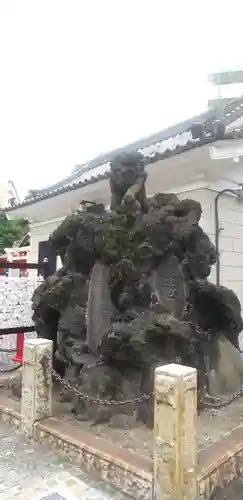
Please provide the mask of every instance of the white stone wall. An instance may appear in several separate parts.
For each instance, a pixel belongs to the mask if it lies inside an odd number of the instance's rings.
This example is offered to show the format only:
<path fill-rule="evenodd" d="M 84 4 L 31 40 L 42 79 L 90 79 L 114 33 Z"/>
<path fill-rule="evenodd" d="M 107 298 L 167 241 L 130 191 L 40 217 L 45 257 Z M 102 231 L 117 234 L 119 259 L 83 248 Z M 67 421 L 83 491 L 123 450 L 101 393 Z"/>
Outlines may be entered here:
<path fill-rule="evenodd" d="M 32 326 L 33 323 L 31 318 L 33 313 L 31 305 L 31 299 L 34 291 L 41 282 L 41 278 L 36 279 L 24 278 L 11 278 L 0 276 L 0 329 L 5 328 L 11 328 L 23 326 Z M 16 334 L 6 335 L 0 335 L 0 348 L 7 349 L 12 349 L 16 347 Z M 10 366 L 16 364 L 10 360 L 14 354 L 0 352 L 0 365 L 8 365 Z M 25 333 L 25 338 L 32 338 L 36 336 L 35 332 Z"/>

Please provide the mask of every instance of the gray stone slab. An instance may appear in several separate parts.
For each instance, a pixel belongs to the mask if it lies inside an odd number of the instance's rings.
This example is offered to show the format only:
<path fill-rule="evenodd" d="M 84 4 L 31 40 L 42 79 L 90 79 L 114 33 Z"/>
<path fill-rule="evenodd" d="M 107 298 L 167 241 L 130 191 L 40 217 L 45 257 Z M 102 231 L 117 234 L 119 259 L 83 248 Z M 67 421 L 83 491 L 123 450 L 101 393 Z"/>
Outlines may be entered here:
<path fill-rule="evenodd" d="M 152 276 L 151 283 L 158 300 L 165 308 L 169 312 L 178 319 L 182 318 L 184 312 L 186 301 L 186 286 L 184 277 L 178 260 L 175 256 L 171 256 L 159 265 L 155 270 Z"/>
<path fill-rule="evenodd" d="M 114 307 L 111 301 L 109 283 L 109 268 L 101 262 L 96 262 L 93 268 L 91 276 L 87 308 L 87 342 L 90 349 L 93 354 L 97 353 L 97 348 L 104 335 L 107 331 L 111 323 L 112 318 L 114 314 Z"/>

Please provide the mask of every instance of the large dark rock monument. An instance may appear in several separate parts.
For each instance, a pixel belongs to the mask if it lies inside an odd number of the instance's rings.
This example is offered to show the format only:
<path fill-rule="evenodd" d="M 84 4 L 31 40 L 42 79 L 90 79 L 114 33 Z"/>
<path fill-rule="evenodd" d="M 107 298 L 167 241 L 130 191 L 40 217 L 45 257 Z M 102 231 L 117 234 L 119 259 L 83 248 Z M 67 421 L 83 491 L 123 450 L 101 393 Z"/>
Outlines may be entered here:
<path fill-rule="evenodd" d="M 199 224 L 202 211 L 199 203 L 190 199 L 180 201 L 176 195 L 159 193 L 146 198 L 146 173 L 141 154 L 120 154 L 111 164 L 110 178 L 111 210 L 105 210 L 103 206 L 83 201 L 77 213 L 67 217 L 49 238 L 62 260 L 63 267 L 43 282 L 36 290 L 33 297 L 33 317 L 38 335 L 54 340 L 54 366 L 67 380 L 81 392 L 101 402 L 78 398 L 70 392 L 71 409 L 81 419 L 86 419 L 93 423 L 103 422 L 118 414 L 131 414 L 148 425 L 152 422 L 153 403 L 152 398 L 134 404 L 102 404 L 102 400 L 111 401 L 124 401 L 136 399 L 153 391 L 154 367 L 164 364 L 177 363 L 193 366 L 198 369 L 198 399 L 201 403 L 206 396 L 224 396 L 240 390 L 243 371 L 243 363 L 239 355 L 238 334 L 243 328 L 240 303 L 233 291 L 210 283 L 208 279 L 216 258 L 214 246 Z"/>

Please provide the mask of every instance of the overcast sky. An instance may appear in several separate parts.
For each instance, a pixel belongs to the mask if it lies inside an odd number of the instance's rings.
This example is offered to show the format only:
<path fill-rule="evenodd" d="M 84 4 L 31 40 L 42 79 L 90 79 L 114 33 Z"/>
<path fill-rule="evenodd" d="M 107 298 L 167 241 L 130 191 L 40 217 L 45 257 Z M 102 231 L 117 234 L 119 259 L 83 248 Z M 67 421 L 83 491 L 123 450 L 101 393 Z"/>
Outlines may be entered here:
<path fill-rule="evenodd" d="M 223 7 L 221 0 L 199 2 L 187 0 L 121 0 L 0 0 L 0 180 L 13 178 L 22 196 L 30 188 L 40 188 L 50 184 L 69 174 L 73 167 L 101 153 L 120 146 L 201 112 L 206 108 L 208 96 L 207 73 L 214 70 L 236 67 L 243 68 L 242 36 L 243 0 L 232 0 Z"/>

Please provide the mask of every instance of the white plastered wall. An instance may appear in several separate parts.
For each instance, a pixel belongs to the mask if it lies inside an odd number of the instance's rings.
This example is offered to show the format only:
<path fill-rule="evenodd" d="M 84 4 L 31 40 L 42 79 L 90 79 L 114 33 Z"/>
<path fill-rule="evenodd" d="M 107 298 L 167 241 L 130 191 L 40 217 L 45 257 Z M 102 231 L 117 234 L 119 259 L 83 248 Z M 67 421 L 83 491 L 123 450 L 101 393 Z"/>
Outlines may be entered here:
<path fill-rule="evenodd" d="M 35 223 L 30 225 L 31 248 L 29 255 L 29 262 L 38 262 L 38 255 L 39 243 L 42 241 L 47 241 L 50 235 L 59 225 L 63 219 L 59 218 L 57 219 L 44 221 L 40 223 Z M 57 262 L 57 268 L 61 267 L 60 263 L 60 259 L 58 257 Z"/>

